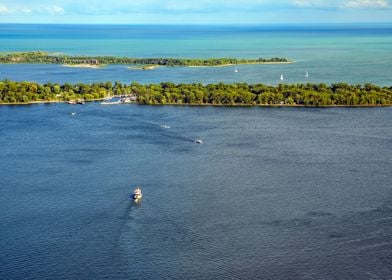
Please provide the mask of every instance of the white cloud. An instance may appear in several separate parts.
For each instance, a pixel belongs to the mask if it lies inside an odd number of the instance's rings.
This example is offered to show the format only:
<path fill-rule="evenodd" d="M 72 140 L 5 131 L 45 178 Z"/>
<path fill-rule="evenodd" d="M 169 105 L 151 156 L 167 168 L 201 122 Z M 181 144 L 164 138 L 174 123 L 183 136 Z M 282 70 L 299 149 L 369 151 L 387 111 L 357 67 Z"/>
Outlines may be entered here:
<path fill-rule="evenodd" d="M 8 14 L 8 15 L 29 14 L 33 13 L 56 15 L 65 13 L 65 11 L 62 7 L 54 5 L 46 6 L 40 6 L 20 5 L 16 5 L 16 6 L 0 4 L 0 15 L 4 15 Z"/>
<path fill-rule="evenodd" d="M 53 15 L 60 14 L 64 14 L 65 12 L 65 11 L 62 7 L 53 5 L 54 6 L 49 6 L 45 7 L 45 9 L 48 13 Z"/>
<path fill-rule="evenodd" d="M 7 6 L 0 4 L 0 15 L 3 14 L 11 13 L 11 11 Z"/>
<path fill-rule="evenodd" d="M 385 0 L 349 0 L 351 1 L 347 1 L 344 3 L 344 7 L 353 8 L 385 8 L 390 7 L 390 4 Z"/>
<path fill-rule="evenodd" d="M 391 7 L 389 0 L 346 0 L 342 1 L 332 0 L 295 0 L 291 3 L 295 6 L 305 8 L 387 8 Z"/>
<path fill-rule="evenodd" d="M 32 9 L 28 7 L 21 7 L 20 10 L 20 12 L 27 14 L 31 13 L 32 11 Z"/>
<path fill-rule="evenodd" d="M 326 6 L 325 1 L 317 0 L 295 0 L 294 3 L 295 6 L 304 7 L 321 7 Z"/>

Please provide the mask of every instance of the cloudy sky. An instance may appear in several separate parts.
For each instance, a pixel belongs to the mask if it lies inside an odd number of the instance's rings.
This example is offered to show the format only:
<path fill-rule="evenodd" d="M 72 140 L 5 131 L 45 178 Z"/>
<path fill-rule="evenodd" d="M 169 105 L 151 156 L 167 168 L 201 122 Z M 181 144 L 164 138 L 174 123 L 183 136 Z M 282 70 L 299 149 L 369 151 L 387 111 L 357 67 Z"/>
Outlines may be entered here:
<path fill-rule="evenodd" d="M 178 23 L 195 24 L 252 24 L 275 23 L 301 23 L 324 22 L 392 22 L 392 0 L 236 0 L 115 0 L 111 1 L 89 0 L 0 0 L 0 22 L 5 23 L 95 23 L 130 24 L 136 23 L 145 24 L 174 24 Z"/>

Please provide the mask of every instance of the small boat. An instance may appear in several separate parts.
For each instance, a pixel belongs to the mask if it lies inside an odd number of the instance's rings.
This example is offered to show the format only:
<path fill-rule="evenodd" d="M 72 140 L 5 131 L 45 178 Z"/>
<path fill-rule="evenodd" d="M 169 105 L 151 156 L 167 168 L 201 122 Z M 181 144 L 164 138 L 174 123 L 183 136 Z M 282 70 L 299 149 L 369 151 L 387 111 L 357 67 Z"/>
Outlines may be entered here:
<path fill-rule="evenodd" d="M 134 189 L 133 193 L 130 198 L 132 198 L 135 202 L 139 201 L 142 197 L 142 193 L 140 187 L 138 186 Z"/>
<path fill-rule="evenodd" d="M 284 79 L 283 74 L 281 74 L 280 79 L 281 80 L 283 81 Z"/>
<path fill-rule="evenodd" d="M 197 139 L 196 141 L 195 139 L 195 143 L 199 144 L 203 144 L 203 141 L 201 139 Z"/>
<path fill-rule="evenodd" d="M 305 77 L 308 78 L 309 76 L 309 75 L 307 71 L 306 70 Z"/>
<path fill-rule="evenodd" d="M 121 104 L 123 103 L 119 100 L 117 101 L 104 101 L 99 104 L 103 105 L 112 105 Z"/>
<path fill-rule="evenodd" d="M 130 96 L 126 97 L 120 97 L 120 99 L 113 101 L 112 101 L 105 99 L 102 103 L 101 101 L 101 105 L 110 105 L 123 104 L 127 104 L 136 103 L 137 101 L 137 97 L 135 96 Z"/>
<path fill-rule="evenodd" d="M 238 68 L 236 66 L 234 72 L 237 73 L 238 73 Z"/>
<path fill-rule="evenodd" d="M 163 124 L 165 125 L 161 125 L 161 128 L 169 129 L 171 127 L 169 125 Z"/>
<path fill-rule="evenodd" d="M 133 100 L 131 98 L 127 97 L 123 98 L 120 99 L 121 104 L 128 104 L 133 103 Z"/>
<path fill-rule="evenodd" d="M 72 117 L 73 116 L 76 115 L 76 112 L 71 112 Z"/>

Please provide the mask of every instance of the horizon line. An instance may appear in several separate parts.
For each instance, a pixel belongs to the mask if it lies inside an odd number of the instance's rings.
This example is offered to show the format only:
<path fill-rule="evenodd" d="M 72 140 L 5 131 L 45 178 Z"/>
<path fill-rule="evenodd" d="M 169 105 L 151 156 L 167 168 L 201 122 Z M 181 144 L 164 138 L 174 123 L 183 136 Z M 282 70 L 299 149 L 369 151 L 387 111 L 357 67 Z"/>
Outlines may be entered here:
<path fill-rule="evenodd" d="M 19 25 L 102 25 L 125 26 L 187 26 L 261 26 L 265 25 L 270 26 L 276 25 L 274 26 L 299 25 L 367 25 L 392 24 L 392 21 L 384 22 L 386 21 L 375 22 L 370 22 L 281 22 L 259 23 L 203 23 L 92 23 L 73 23 L 65 22 L 61 23 L 43 22 L 0 22 L 0 25 L 12 25 L 10 24 Z"/>

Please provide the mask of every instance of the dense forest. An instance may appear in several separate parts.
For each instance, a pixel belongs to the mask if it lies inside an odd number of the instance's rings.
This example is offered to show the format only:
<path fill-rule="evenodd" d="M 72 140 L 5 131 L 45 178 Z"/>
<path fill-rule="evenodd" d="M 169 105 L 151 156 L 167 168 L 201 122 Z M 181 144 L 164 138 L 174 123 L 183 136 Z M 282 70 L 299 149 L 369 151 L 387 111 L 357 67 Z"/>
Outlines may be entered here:
<path fill-rule="evenodd" d="M 176 84 L 169 82 L 144 85 L 137 83 L 126 84 L 107 82 L 88 84 L 71 84 L 67 83 L 63 84 L 52 83 L 40 84 L 33 82 L 18 82 L 6 80 L 0 82 L 0 103 L 25 103 L 45 101 L 66 101 L 80 99 L 88 101 L 102 99 L 110 95 L 136 95 L 139 104 L 166 104 L 223 105 L 293 105 L 316 106 L 341 105 L 349 106 L 358 105 L 392 105 L 392 87 L 381 87 L 373 84 L 355 85 L 349 85 L 345 83 L 338 83 L 330 85 L 322 84 L 280 84 L 275 86 L 260 84 L 248 84 L 244 83 L 228 84 L 221 83 L 204 85 L 199 83 L 189 84 Z"/>
<path fill-rule="evenodd" d="M 151 65 L 174 66 L 214 66 L 234 64 L 245 64 L 268 63 L 286 63 L 290 62 L 289 59 L 276 57 L 272 58 L 245 59 L 227 58 L 216 58 L 196 59 L 174 58 L 134 58 L 126 57 L 104 56 L 98 56 L 94 57 L 90 56 L 73 56 L 58 54 L 53 54 L 45 52 L 14 52 L 10 53 L 6 53 L 0 54 L 0 63 L 29 63 L 52 64 L 65 64 L 69 65 L 86 64 L 94 65 L 113 64 L 128 64 Z"/>

